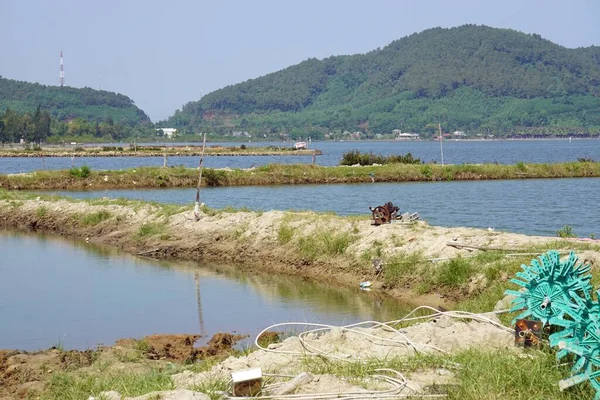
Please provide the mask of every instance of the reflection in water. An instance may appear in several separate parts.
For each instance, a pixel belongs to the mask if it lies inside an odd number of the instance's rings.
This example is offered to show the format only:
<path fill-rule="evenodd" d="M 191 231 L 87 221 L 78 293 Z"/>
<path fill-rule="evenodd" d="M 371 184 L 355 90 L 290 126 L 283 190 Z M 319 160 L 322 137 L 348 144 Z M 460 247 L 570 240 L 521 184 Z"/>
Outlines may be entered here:
<path fill-rule="evenodd" d="M 392 300 L 358 290 L 344 290 L 288 277 L 283 278 L 267 274 L 248 274 L 233 265 L 199 265 L 195 263 L 178 263 L 150 260 L 123 254 L 110 247 L 50 236 L 0 230 L 0 248 L 2 255 L 0 262 L 0 348 L 41 349 L 60 343 L 68 348 L 89 348 L 101 343 L 109 344 L 122 337 L 139 337 L 156 333 L 202 333 L 207 339 L 217 332 L 234 332 L 253 335 L 273 323 L 294 321 L 345 324 L 374 319 L 383 320 L 395 319 L 407 310 Z M 190 299 L 195 291 L 195 302 Z"/>
<path fill-rule="evenodd" d="M 202 307 L 200 288 L 200 279 L 199 274 L 198 272 L 194 272 L 194 276 L 196 289 L 197 304 L 198 314 L 198 319 L 199 323 L 200 331 L 199 331 L 202 336 L 205 336 L 205 328 Z"/>

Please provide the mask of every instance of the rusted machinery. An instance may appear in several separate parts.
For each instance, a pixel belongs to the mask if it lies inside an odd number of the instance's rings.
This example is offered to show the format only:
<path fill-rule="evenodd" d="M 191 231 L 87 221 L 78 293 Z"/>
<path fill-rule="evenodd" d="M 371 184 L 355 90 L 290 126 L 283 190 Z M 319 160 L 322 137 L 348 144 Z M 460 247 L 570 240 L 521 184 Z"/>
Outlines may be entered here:
<path fill-rule="evenodd" d="M 379 225 L 387 223 L 396 218 L 400 207 L 394 206 L 392 202 L 389 202 L 382 206 L 376 206 L 375 208 L 369 207 L 372 213 L 372 218 L 375 225 Z"/>
<path fill-rule="evenodd" d="M 419 213 L 413 213 L 411 214 L 407 213 L 399 215 L 399 207 L 394 206 L 392 202 L 388 202 L 381 206 L 374 207 L 369 207 L 372 214 L 373 225 L 380 225 L 393 222 L 391 221 L 413 222 L 420 219 Z"/>

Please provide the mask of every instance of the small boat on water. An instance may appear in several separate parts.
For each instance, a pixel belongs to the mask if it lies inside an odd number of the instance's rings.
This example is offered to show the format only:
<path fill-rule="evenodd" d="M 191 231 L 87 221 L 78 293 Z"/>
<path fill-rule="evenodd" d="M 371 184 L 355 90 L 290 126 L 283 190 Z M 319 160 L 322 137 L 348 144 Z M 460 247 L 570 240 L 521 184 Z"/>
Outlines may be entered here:
<path fill-rule="evenodd" d="M 294 148 L 298 150 L 299 149 L 306 149 L 307 147 L 307 143 L 305 142 L 297 142 L 294 144 Z"/>

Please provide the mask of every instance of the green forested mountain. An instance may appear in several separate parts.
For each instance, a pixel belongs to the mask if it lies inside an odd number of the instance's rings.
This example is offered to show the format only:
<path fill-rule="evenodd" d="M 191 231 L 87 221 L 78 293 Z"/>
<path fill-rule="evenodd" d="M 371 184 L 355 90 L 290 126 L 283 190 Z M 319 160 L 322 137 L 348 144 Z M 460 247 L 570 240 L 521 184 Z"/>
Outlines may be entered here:
<path fill-rule="evenodd" d="M 212 92 L 196 102 L 190 102 L 166 121 L 166 125 L 195 131 L 207 130 L 225 134 L 237 129 L 269 134 L 284 133 L 295 135 L 319 137 L 325 133 L 337 130 L 361 131 L 368 136 L 397 129 L 431 135 L 440 122 L 446 131 L 460 130 L 475 133 L 503 135 L 564 135 L 600 133 L 600 47 L 568 49 L 540 37 L 511 30 L 470 25 L 450 29 L 434 28 L 395 41 L 383 48 L 364 54 L 330 57 L 322 60 L 310 59 L 280 71 Z"/>
<path fill-rule="evenodd" d="M 92 123 L 98 123 L 110 120 L 115 123 L 130 126 L 151 122 L 148 117 L 140 108 L 136 107 L 131 99 L 121 94 L 87 88 L 80 88 L 49 86 L 7 79 L 0 77 L 0 113 L 9 109 L 21 114 L 34 112 L 38 106 L 49 112 L 52 117 L 60 121 L 70 120 L 80 118 Z"/>

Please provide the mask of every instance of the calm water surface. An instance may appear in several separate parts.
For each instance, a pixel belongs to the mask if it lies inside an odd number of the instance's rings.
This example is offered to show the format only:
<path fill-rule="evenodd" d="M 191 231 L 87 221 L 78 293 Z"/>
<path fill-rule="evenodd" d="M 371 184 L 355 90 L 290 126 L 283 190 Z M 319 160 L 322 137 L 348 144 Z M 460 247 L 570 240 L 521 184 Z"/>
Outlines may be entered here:
<path fill-rule="evenodd" d="M 575 161 L 579 158 L 586 158 L 600 161 L 600 139 L 565 140 L 535 140 L 447 141 L 443 143 L 444 162 L 448 164 L 477 163 L 489 163 L 512 164 L 522 161 L 532 163 L 549 163 Z M 352 150 L 387 155 L 412 153 L 414 157 L 426 162 L 441 162 L 440 146 L 438 141 L 347 141 L 345 142 L 312 142 L 309 147 L 321 150 L 325 154 L 317 157 L 317 164 L 322 165 L 338 165 L 343 153 Z M 87 165 L 95 170 L 132 168 L 142 166 L 163 166 L 163 157 L 87 157 L 73 159 L 67 158 L 0 158 L 0 173 L 16 173 L 47 169 L 69 169 L 73 161 L 75 166 Z M 210 168 L 245 168 L 273 163 L 312 163 L 312 156 L 206 156 L 204 165 Z M 169 157 L 169 165 L 183 165 L 187 167 L 197 167 L 199 157 Z M 290 143 L 272 142 L 274 143 L 243 143 L 247 146 L 291 146 Z M 242 143 L 211 143 L 211 145 L 220 144 L 227 146 L 239 145 Z M 199 143 L 188 143 L 188 145 L 199 145 Z"/>
<path fill-rule="evenodd" d="M 600 178 L 578 178 L 574 179 L 552 179 L 440 182 L 352 184 L 202 188 L 201 201 L 214 208 L 232 207 L 266 211 L 273 210 L 299 210 L 332 211 L 341 215 L 370 215 L 369 206 L 381 205 L 389 201 L 399 206 L 402 212 L 418 212 L 429 224 L 450 227 L 463 226 L 485 228 L 536 235 L 555 236 L 557 231 L 566 225 L 572 226 L 575 233 L 581 237 L 600 236 L 600 215 L 597 198 L 600 193 Z M 81 192 L 55 192 L 60 194 L 80 198 L 118 197 L 181 204 L 193 204 L 195 197 L 195 188 L 179 189 L 156 189 L 116 190 Z"/>
<path fill-rule="evenodd" d="M 143 336 L 156 333 L 203 333 L 209 337 L 218 332 L 235 332 L 254 335 L 273 323 L 292 321 L 343 324 L 372 319 L 391 320 L 406 312 L 406 308 L 391 300 L 358 290 L 342 290 L 319 284 L 312 284 L 296 279 L 247 274 L 233 266 L 221 266 L 158 262 L 126 255 L 113 249 L 51 236 L 35 235 L 0 230 L 0 348 L 35 350 L 61 344 L 68 348 L 90 348 L 102 343 L 111 344 L 118 338 Z"/>

